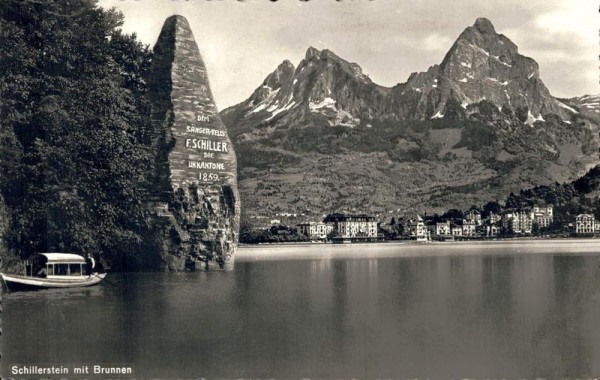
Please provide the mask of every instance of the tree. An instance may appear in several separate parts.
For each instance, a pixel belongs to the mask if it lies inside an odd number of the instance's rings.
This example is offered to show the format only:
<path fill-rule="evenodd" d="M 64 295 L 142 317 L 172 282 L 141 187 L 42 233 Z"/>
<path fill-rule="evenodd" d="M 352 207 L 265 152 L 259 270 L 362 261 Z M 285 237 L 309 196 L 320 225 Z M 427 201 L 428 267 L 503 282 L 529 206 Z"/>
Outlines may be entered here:
<path fill-rule="evenodd" d="M 486 216 L 490 214 L 490 213 L 499 214 L 502 212 L 502 208 L 500 204 L 496 201 L 488 201 L 483 207 L 483 211 Z"/>
<path fill-rule="evenodd" d="M 149 129 L 144 77 L 152 54 L 132 36 L 126 36 L 116 29 L 122 24 L 122 15 L 113 10 L 103 10 L 92 0 L 71 1 L 6 0 L 0 8 L 0 65 L 3 69 L 0 73 L 0 138 L 8 142 L 0 151 L 0 171 L 10 174 L 10 181 L 0 180 L 0 189 L 11 211 L 13 236 L 10 245 L 25 256 L 33 252 L 53 250 L 98 253 L 108 261 L 119 262 L 125 254 L 144 251 L 141 246 L 149 227 L 145 206 L 141 201 L 150 185 L 146 180 L 151 168 L 148 134 Z"/>
<path fill-rule="evenodd" d="M 511 192 L 507 199 L 505 203 L 505 207 L 508 209 L 516 209 L 520 208 L 521 202 L 519 198 L 512 192 Z"/>
<path fill-rule="evenodd" d="M 463 212 L 461 210 L 455 209 L 451 209 L 447 211 L 442 215 L 443 220 L 444 219 L 449 220 L 459 220 L 463 218 L 464 216 Z"/>

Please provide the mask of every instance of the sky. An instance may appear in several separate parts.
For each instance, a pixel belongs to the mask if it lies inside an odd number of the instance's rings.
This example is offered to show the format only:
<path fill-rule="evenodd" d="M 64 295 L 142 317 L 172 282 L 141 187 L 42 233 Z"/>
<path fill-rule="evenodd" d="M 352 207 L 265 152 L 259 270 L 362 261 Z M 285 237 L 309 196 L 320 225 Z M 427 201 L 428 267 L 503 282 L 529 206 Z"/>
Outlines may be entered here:
<path fill-rule="evenodd" d="M 245 100 L 280 63 L 287 59 L 297 66 L 308 48 L 329 49 L 342 58 L 360 65 L 365 73 L 377 84 L 389 86 L 404 82 L 412 72 L 426 71 L 428 67 L 439 63 L 462 31 L 479 17 L 489 18 L 497 32 L 505 35 L 519 47 L 519 52 L 536 60 L 540 67 L 540 76 L 553 95 L 564 98 L 600 93 L 599 76 L 599 14 L 597 0 L 505 0 L 501 1 L 459 0 L 452 1 L 432 0 L 278 0 L 100 0 L 99 5 L 105 8 L 115 7 L 125 15 L 123 32 L 136 34 L 142 42 L 153 47 L 165 19 L 174 14 L 185 15 L 191 27 L 208 71 L 211 88 L 218 108 L 222 109 Z"/>

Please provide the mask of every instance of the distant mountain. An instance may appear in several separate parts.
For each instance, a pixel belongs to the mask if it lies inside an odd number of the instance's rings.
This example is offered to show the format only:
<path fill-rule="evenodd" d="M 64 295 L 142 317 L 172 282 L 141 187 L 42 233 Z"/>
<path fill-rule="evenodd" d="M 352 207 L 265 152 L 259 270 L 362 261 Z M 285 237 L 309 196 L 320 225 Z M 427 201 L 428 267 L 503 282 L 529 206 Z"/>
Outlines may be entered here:
<path fill-rule="evenodd" d="M 585 95 L 582 96 L 564 100 L 564 103 L 571 105 L 571 111 L 579 112 L 589 118 L 597 122 L 600 122 L 600 95 Z"/>
<path fill-rule="evenodd" d="M 394 210 L 420 210 L 470 206 L 494 196 L 503 197 L 510 192 L 527 186 L 575 179 L 597 162 L 599 121 L 596 109 L 600 109 L 597 96 L 558 100 L 551 95 L 539 76 L 538 65 L 533 59 L 519 55 L 517 46 L 506 37 L 497 33 L 489 20 L 481 18 L 462 32 L 439 65 L 432 66 L 425 72 L 411 74 L 407 81 L 390 88 L 373 83 L 357 64 L 348 62 L 328 50 L 319 51 L 311 47 L 297 67 L 287 60 L 271 73 L 246 101 L 222 111 L 222 117 L 236 146 L 239 163 L 240 187 L 245 210 L 250 214 L 269 214 L 279 212 L 318 214 L 334 211 L 351 210 L 378 213 Z"/>
<path fill-rule="evenodd" d="M 295 119 L 310 118 L 314 117 L 328 124 L 353 127 L 361 124 L 361 117 L 365 120 L 375 116 L 381 116 L 382 108 L 392 90 L 373 83 L 357 64 L 347 62 L 328 50 L 319 51 L 311 46 L 307 51 L 305 57 L 296 68 L 287 60 L 280 64 L 277 69 L 266 78 L 261 86 L 244 102 L 224 111 L 223 115 L 234 123 L 236 132 L 243 127 L 280 120 L 284 116 L 291 116 Z"/>
<path fill-rule="evenodd" d="M 513 109 L 523 108 L 527 110 L 530 122 L 540 119 L 541 115 L 551 113 L 568 118 L 568 111 L 561 107 L 561 103 L 552 97 L 540 78 L 538 64 L 532 59 L 519 54 L 517 46 L 505 36 L 497 33 L 489 20 L 479 17 L 474 25 L 465 29 L 450 49 L 440 65 L 434 65 L 425 72 L 412 74 L 406 83 L 395 88 L 396 99 L 402 105 L 414 99 L 416 103 L 410 114 L 419 117 L 428 117 L 441 118 L 445 113 L 450 99 L 458 101 L 463 108 L 485 99 L 499 107 Z"/>

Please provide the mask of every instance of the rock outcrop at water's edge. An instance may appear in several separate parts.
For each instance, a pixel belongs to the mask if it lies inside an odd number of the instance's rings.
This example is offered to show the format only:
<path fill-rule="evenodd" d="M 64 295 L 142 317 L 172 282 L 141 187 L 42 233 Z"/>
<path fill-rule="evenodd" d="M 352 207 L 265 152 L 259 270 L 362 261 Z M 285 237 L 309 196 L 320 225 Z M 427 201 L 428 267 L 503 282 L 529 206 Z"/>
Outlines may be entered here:
<path fill-rule="evenodd" d="M 171 16 L 165 21 L 154 50 L 148 93 L 152 106 L 151 115 L 153 126 L 153 147 L 155 163 L 154 186 L 152 194 L 148 196 L 148 201 L 164 224 L 163 237 L 157 239 L 156 249 L 160 250 L 166 269 L 183 270 L 187 263 L 197 262 L 208 265 L 232 268 L 238 240 L 240 205 L 236 179 L 237 165 L 235 153 L 225 127 L 221 120 L 210 89 L 207 72 L 187 20 L 181 16 Z"/>

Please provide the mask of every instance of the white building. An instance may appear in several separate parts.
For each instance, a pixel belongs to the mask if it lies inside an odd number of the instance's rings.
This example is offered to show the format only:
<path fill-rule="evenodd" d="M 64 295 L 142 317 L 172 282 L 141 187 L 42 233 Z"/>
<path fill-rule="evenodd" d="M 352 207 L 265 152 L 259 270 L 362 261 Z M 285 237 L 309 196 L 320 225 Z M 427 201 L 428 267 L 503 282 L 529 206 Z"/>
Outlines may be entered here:
<path fill-rule="evenodd" d="M 476 235 L 476 231 L 477 223 L 473 220 L 463 220 L 462 227 L 462 236 L 471 237 Z"/>
<path fill-rule="evenodd" d="M 535 205 L 532 210 L 532 218 L 535 223 L 541 228 L 549 227 L 553 222 L 553 206 L 551 205 L 547 206 L 543 206 Z"/>
<path fill-rule="evenodd" d="M 503 218 L 503 227 L 515 234 L 531 234 L 532 230 L 533 217 L 533 213 L 522 211 L 506 213 Z"/>
<path fill-rule="evenodd" d="M 484 225 L 483 228 L 484 228 L 483 233 L 488 237 L 493 237 L 497 236 L 499 228 L 494 224 L 490 224 L 488 225 Z"/>
<path fill-rule="evenodd" d="M 426 241 L 427 239 L 428 232 L 423 220 L 418 214 L 416 220 L 410 220 L 407 225 L 408 229 L 408 234 L 411 239 L 419 241 Z"/>
<path fill-rule="evenodd" d="M 593 215 L 587 214 L 580 214 L 576 216 L 575 229 L 575 234 L 593 234 L 596 232 L 598 223 L 595 219 Z"/>
<path fill-rule="evenodd" d="M 500 214 L 495 214 L 492 212 L 490 212 L 488 218 L 490 224 L 494 224 L 499 222 L 503 219 L 502 218 Z"/>
<path fill-rule="evenodd" d="M 444 222 L 437 222 L 435 226 L 435 235 L 438 236 L 450 236 L 451 234 L 450 224 L 449 220 Z"/>
<path fill-rule="evenodd" d="M 453 224 L 451 227 L 451 232 L 452 236 L 459 237 L 463 236 L 463 229 L 461 224 Z"/>
<path fill-rule="evenodd" d="M 464 219 L 474 222 L 477 226 L 481 225 L 482 223 L 481 213 L 475 210 L 471 210 L 465 215 Z"/>
<path fill-rule="evenodd" d="M 377 238 L 377 223 L 374 217 L 363 214 L 356 215 L 336 214 L 330 214 L 325 218 L 324 223 L 334 225 L 333 230 L 336 231 L 338 236 L 344 238 L 362 237 L 371 238 Z"/>
<path fill-rule="evenodd" d="M 334 224 L 328 224 L 320 222 L 309 222 L 307 223 L 302 223 L 297 225 L 298 232 L 307 236 L 312 240 L 325 240 L 328 234 L 332 232 L 334 228 Z"/>

